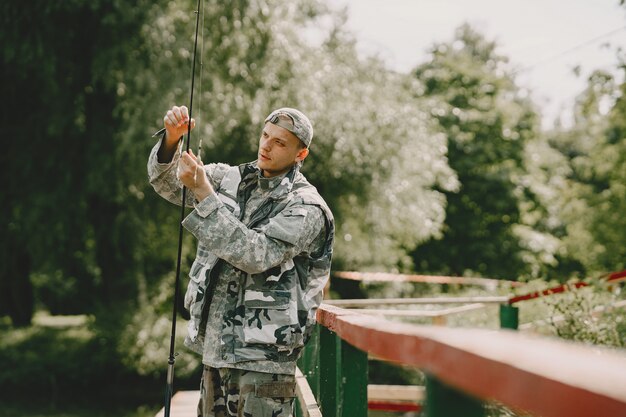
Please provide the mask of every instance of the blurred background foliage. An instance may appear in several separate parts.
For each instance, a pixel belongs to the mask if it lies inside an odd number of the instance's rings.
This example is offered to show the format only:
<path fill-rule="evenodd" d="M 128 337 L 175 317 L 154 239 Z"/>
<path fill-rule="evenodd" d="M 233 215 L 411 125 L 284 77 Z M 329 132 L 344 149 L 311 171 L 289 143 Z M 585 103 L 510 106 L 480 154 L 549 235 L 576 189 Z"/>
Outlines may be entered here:
<path fill-rule="evenodd" d="M 205 1 L 194 108 L 198 124 L 191 148 L 203 139 L 203 160 L 236 164 L 255 159 L 261 122 L 274 107 L 297 106 L 310 116 L 315 126 L 315 140 L 303 171 L 332 207 L 338 222 L 334 270 L 364 270 L 482 276 L 513 280 L 567 280 L 626 268 L 626 120 L 625 85 L 598 70 L 573 104 L 575 125 L 541 131 L 538 112 L 491 41 L 469 25 L 460 26 L 451 41 L 432 45 L 431 59 L 406 75 L 388 70 L 381 60 L 357 56 L 354 36 L 344 29 L 346 14 L 330 10 L 322 0 L 242 0 L 229 2 Z M 192 0 L 22 2 L 7 0 L 0 5 L 3 27 L 0 32 L 3 105 L 1 114 L 4 138 L 0 162 L 2 188 L 0 256 L 0 331 L 0 357 L 12 365 L 0 372 L 3 395 L 39 385 L 54 398 L 60 389 L 85 380 L 112 382 L 137 378 L 148 384 L 162 377 L 167 356 L 172 287 L 179 211 L 154 194 L 147 182 L 146 159 L 165 111 L 175 104 L 188 104 L 195 15 Z M 87 316 L 79 327 L 54 327 L 33 319 L 35 314 Z M 199 362 L 190 354 L 177 360 L 177 376 L 192 382 Z M 321 43 L 313 45 L 302 33 L 323 30 Z M 186 235 L 184 256 L 190 262 L 194 253 L 194 241 Z"/>

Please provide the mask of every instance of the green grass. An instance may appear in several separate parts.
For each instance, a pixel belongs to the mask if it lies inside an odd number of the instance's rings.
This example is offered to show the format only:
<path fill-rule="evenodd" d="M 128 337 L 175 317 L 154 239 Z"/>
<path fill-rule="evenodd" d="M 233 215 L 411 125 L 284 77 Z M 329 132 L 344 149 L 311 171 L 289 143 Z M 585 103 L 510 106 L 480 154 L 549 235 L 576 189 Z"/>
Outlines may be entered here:
<path fill-rule="evenodd" d="M 12 328 L 5 322 L 0 322 L 0 363 L 9 364 L 0 368 L 0 417 L 34 417 L 38 416 L 69 417 L 93 416 L 98 417 L 143 417 L 154 416 L 161 407 L 165 382 L 163 375 L 142 376 L 124 366 L 116 347 L 116 341 L 94 330 L 93 319 L 86 316 L 53 316 L 37 313 L 31 326 L 24 328 Z M 163 361 L 165 371 L 167 357 Z"/>
<path fill-rule="evenodd" d="M 161 407 L 159 406 L 148 406 L 144 405 L 136 406 L 115 406 L 99 404 L 95 403 L 91 405 L 77 405 L 73 404 L 65 405 L 35 405 L 28 403 L 3 403 L 0 409 L 0 417 L 154 417 Z"/>

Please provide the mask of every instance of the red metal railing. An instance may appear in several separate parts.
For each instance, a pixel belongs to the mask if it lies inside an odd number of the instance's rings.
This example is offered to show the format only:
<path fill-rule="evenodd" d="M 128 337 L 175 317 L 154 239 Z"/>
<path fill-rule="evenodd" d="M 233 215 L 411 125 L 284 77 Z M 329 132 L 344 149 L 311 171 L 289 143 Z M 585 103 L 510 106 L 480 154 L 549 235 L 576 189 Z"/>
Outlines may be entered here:
<path fill-rule="evenodd" d="M 404 274 L 377 272 L 336 271 L 332 275 L 338 278 L 360 281 L 383 282 L 410 282 L 438 284 L 479 285 L 489 287 L 501 285 L 508 285 L 516 287 L 524 284 L 517 282 L 490 278 L 468 277 L 457 277 L 429 275 Z"/>
<path fill-rule="evenodd" d="M 541 297 L 565 292 L 572 289 L 576 289 L 588 286 L 591 284 L 584 282 L 578 282 L 571 284 L 564 284 L 545 290 L 532 292 L 527 294 L 511 297 L 508 301 L 509 305 L 523 301 L 534 299 Z M 615 283 L 623 281 L 626 281 L 626 270 L 618 272 L 614 272 L 600 278 L 602 280 L 607 283 Z"/>
<path fill-rule="evenodd" d="M 624 417 L 626 413 L 626 355 L 616 351 L 517 333 L 478 329 L 444 328 L 397 323 L 323 304 L 318 311 L 318 320 L 322 332 L 317 340 L 318 356 L 311 357 L 311 363 L 317 363 L 314 357 L 324 361 L 314 373 L 316 384 L 320 390 L 323 415 L 340 415 L 330 411 L 336 409 L 350 411 L 362 395 L 350 391 L 350 401 L 346 400 L 340 387 L 342 379 L 345 390 L 366 384 L 367 376 L 357 377 L 354 372 L 354 364 L 343 351 L 348 348 L 350 356 L 356 350 L 383 359 L 419 368 L 427 375 L 426 402 L 430 416 L 446 416 L 450 411 L 440 413 L 433 411 L 464 398 L 480 401 L 495 400 L 514 409 L 545 417 L 584 417 L 600 415 L 604 417 Z M 338 359 L 337 366 L 327 366 L 331 355 Z M 323 389 L 330 384 L 334 387 L 330 394 Z M 461 415 L 483 415 L 479 410 Z M 341 372 L 352 372 L 347 379 Z M 356 417 L 363 414 L 349 414 Z M 469 400 L 466 405 L 473 407 Z"/>

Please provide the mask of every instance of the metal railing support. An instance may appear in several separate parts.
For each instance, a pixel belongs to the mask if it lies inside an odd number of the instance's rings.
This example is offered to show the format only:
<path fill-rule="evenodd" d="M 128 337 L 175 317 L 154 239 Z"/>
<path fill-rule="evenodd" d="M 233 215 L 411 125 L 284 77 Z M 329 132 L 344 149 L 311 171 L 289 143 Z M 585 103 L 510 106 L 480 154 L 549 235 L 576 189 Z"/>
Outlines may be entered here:
<path fill-rule="evenodd" d="M 310 367 L 307 371 L 312 389 L 315 384 L 318 391 L 316 395 L 323 417 L 367 417 L 368 409 L 367 395 L 368 375 L 368 357 L 367 353 L 343 341 L 337 334 L 325 327 L 318 326 L 317 340 L 311 340 L 307 346 L 308 351 L 303 356 L 300 363 Z M 316 352 L 312 346 L 315 341 L 318 346 L 317 351 L 318 366 L 316 372 L 311 372 L 315 367 L 311 358 Z"/>
<path fill-rule="evenodd" d="M 319 340 L 320 344 L 319 351 L 319 374 L 320 380 L 318 401 L 319 401 L 321 411 L 324 417 L 342 417 L 343 404 L 342 403 L 342 380 L 341 369 L 342 371 L 341 339 L 337 334 L 325 327 L 321 327 Z"/>
<path fill-rule="evenodd" d="M 317 402 L 319 397 L 319 349 L 320 345 L 319 340 L 320 326 L 319 324 L 315 324 L 310 338 L 304 348 L 301 356 L 298 362 L 298 366 L 305 377 Z M 302 410 L 298 401 L 296 401 L 295 413 L 296 417 L 301 417 L 305 415 Z"/>
<path fill-rule="evenodd" d="M 486 414 L 482 402 L 459 391 L 445 384 L 433 376 L 428 374 L 426 376 L 426 394 L 425 417 L 455 417 L 459 416 L 468 417 L 484 417 Z"/>
<path fill-rule="evenodd" d="M 341 352 L 342 358 L 341 362 L 342 368 L 341 372 L 343 385 L 343 397 L 341 403 L 346 407 L 350 407 L 343 412 L 343 417 L 367 417 L 368 413 L 368 399 L 367 395 L 368 377 L 368 357 L 367 353 L 353 346 L 346 342 L 342 341 L 341 346 Z"/>
<path fill-rule="evenodd" d="M 302 371 L 307 380 L 312 391 L 316 398 L 319 398 L 319 353 L 320 345 L 319 341 L 320 335 L 320 325 L 315 323 L 311 336 L 304 349 L 301 357 L 298 362 L 298 366 Z"/>
<path fill-rule="evenodd" d="M 500 318 L 500 328 L 505 329 L 510 329 L 517 330 L 519 325 L 519 308 L 509 304 L 500 304 L 499 316 Z"/>

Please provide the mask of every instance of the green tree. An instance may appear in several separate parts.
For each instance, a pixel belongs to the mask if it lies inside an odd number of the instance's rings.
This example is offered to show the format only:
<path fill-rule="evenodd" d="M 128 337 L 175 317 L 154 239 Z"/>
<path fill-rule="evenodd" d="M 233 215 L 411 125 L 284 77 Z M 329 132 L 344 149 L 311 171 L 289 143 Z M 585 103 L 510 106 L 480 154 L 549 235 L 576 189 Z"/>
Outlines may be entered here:
<path fill-rule="evenodd" d="M 198 91 L 194 113 L 199 121 L 192 149 L 202 137 L 204 163 L 217 161 L 235 164 L 255 159 L 263 119 L 271 109 L 281 106 L 299 107 L 312 118 L 315 128 L 312 151 L 303 168 L 306 175 L 328 201 L 337 219 L 338 227 L 334 268 L 409 268 L 408 249 L 437 232 L 443 221 L 444 196 L 438 189 L 454 189 L 457 179 L 447 165 L 445 137 L 436 133 L 430 115 L 417 106 L 409 92 L 415 82 L 408 77 L 390 73 L 376 60 L 364 62 L 357 57 L 353 42 L 341 29 L 343 22 L 340 17 L 319 47 L 310 46 L 303 38 L 302 30 L 328 17 L 328 10 L 318 2 L 302 1 L 296 4 L 252 2 L 236 6 L 212 1 L 206 11 L 204 70 L 202 74 L 202 92 Z M 166 356 L 162 345 L 160 355 L 153 351 L 148 355 L 140 347 L 154 345 L 153 340 L 164 340 L 163 329 L 169 330 L 163 323 L 164 305 L 161 291 L 156 291 L 125 330 L 123 340 L 142 369 L 159 369 L 151 360 Z M 188 51 L 188 45 L 178 44 L 184 16 L 173 5 L 173 10 L 164 14 L 150 30 L 151 36 L 165 51 Z M 166 108 L 180 99 L 177 94 L 183 88 L 164 89 L 165 102 L 156 114 L 160 117 Z M 164 201 L 155 204 L 172 212 L 171 228 L 177 224 L 178 211 Z M 173 71 L 175 63 L 164 63 L 163 71 Z M 176 46 L 166 46 L 164 39 L 176 38 Z M 164 230 L 166 225 L 155 224 L 155 230 Z M 136 344 L 134 336 L 141 331 L 141 340 Z M 167 249 L 173 256 L 174 245 Z"/>
<path fill-rule="evenodd" d="M 578 245 L 583 244 L 582 240 L 589 241 L 590 235 L 579 226 L 585 226 L 579 221 L 587 208 L 584 202 L 575 195 L 579 187 L 571 180 L 572 170 L 566 156 L 552 146 L 551 141 L 554 137 L 551 132 L 543 132 L 527 143 L 524 155 L 525 172 L 521 179 L 527 198 L 523 198 L 520 204 L 522 224 L 518 226 L 517 232 L 522 236 L 524 244 L 522 255 L 530 270 L 530 276 L 543 279 L 550 278 L 566 282 L 571 277 L 584 274 L 585 269 L 580 260 L 580 246 L 570 244 L 569 236 L 572 232 L 577 235 Z"/>
<path fill-rule="evenodd" d="M 3 47 L 3 76 L 15 82 L 3 85 L 12 110 L 1 115 L 9 133 L 1 169 L 8 205 L 4 205 L 2 268 L 0 278 L 2 297 L 15 296 L 15 304 L 1 303 L 17 324 L 29 322 L 35 300 L 54 313 L 93 313 L 99 336 L 116 345 L 121 357 L 140 372 L 153 373 L 152 361 L 163 356 L 171 302 L 172 287 L 179 210 L 155 195 L 146 181 L 146 157 L 154 143 L 149 136 L 162 125 L 163 112 L 174 104 L 187 104 L 195 18 L 193 1 L 151 2 L 74 1 L 57 4 L 42 2 L 26 6 L 14 1 L 2 3 L 5 29 L 0 36 Z M 312 0 L 289 2 L 263 1 L 222 2 L 206 1 L 197 73 L 194 113 L 199 125 L 193 135 L 192 149 L 203 139 L 203 160 L 235 164 L 255 159 L 259 132 L 267 112 L 279 106 L 299 107 L 312 117 L 316 130 L 311 157 L 304 166 L 305 173 L 328 200 L 338 220 L 336 267 L 410 269 L 409 249 L 440 231 L 444 218 L 445 190 L 454 190 L 458 183 L 446 160 L 446 137 L 436 132 L 432 118 L 412 97 L 417 82 L 408 76 L 391 73 L 377 60 L 362 61 L 356 54 L 353 40 L 341 28 L 344 22 L 340 16 L 320 47 L 309 45 L 301 32 L 332 16 L 322 3 Z M 183 254 L 188 261 L 193 255 L 193 239 L 186 234 Z M 24 115 L 16 115 L 15 109 L 29 109 Z"/>
<path fill-rule="evenodd" d="M 105 312 L 123 311 L 126 303 L 136 303 L 141 291 L 158 287 L 158 279 L 171 269 L 176 233 L 159 228 L 163 224 L 176 224 L 176 211 L 160 204 L 146 182 L 145 159 L 152 142 L 147 138 L 157 128 L 165 108 L 188 99 L 189 73 L 194 27 L 193 2 L 95 2 L 74 1 L 61 4 L 5 2 L 2 7 L 6 22 L 2 37 L 4 75 L 15 82 L 5 84 L 7 100 L 3 120 L 13 141 L 8 141 L 1 174 L 7 185 L 5 195 L 12 204 L 2 207 L 8 224 L 3 225 L 3 268 L 0 280 L 11 302 L 5 303 L 15 323 L 27 323 L 32 313 L 33 300 L 29 277 L 33 278 L 40 301 L 55 314 L 94 311 L 102 307 Z M 245 36 L 236 37 L 238 7 L 246 4 L 207 4 L 207 27 L 215 46 L 211 48 L 209 69 L 220 84 L 227 84 L 240 75 L 228 73 L 227 61 L 235 61 L 238 51 L 250 50 L 250 65 L 262 57 L 269 27 L 257 26 L 256 21 L 248 21 Z M 257 21 L 267 21 L 267 13 L 257 9 Z M 13 157 L 20 154 L 32 156 L 23 160 Z M 29 109 L 24 114 L 16 114 L 16 109 Z M 233 91 L 228 98 L 234 101 L 238 98 Z"/>
<path fill-rule="evenodd" d="M 227 62 L 215 62 L 217 54 L 213 51 L 205 60 L 207 86 L 204 92 L 198 135 L 205 139 L 205 162 L 216 161 L 239 163 L 255 159 L 262 120 L 271 109 L 281 106 L 299 107 L 310 116 L 315 126 L 315 135 L 310 156 L 304 165 L 303 171 L 329 203 L 338 220 L 335 268 L 409 268 L 411 263 L 406 251 L 439 231 L 443 220 L 445 197 L 439 190 L 453 190 L 457 184 L 456 178 L 447 165 L 445 137 L 435 131 L 432 117 L 417 104 L 409 92 L 415 82 L 408 77 L 390 72 L 377 59 L 362 61 L 356 54 L 354 42 L 343 30 L 344 18 L 332 15 L 324 5 L 314 1 L 303 1 L 296 7 L 276 3 L 259 17 L 258 4 L 252 3 L 231 18 L 220 20 L 237 28 L 235 39 L 239 39 L 246 24 L 236 22 L 254 22 L 250 30 L 267 31 L 266 36 L 256 33 L 240 45 L 234 41 L 228 44 L 230 50 Z M 302 31 L 316 25 L 321 19 L 334 19 L 334 23 L 318 47 L 310 45 L 303 38 Z M 252 48 L 243 47 L 252 41 L 263 42 Z"/>
<path fill-rule="evenodd" d="M 424 85 L 417 95 L 427 100 L 435 117 L 448 140 L 450 166 L 458 175 L 462 187 L 458 193 L 446 193 L 447 201 L 445 225 L 441 235 L 418 248 L 413 254 L 417 270 L 454 275 L 477 274 L 512 279 L 527 271 L 522 255 L 523 243 L 515 228 L 521 222 L 519 205 L 523 191 L 518 181 L 523 172 L 523 155 L 526 142 L 536 134 L 537 128 L 536 114 L 506 71 L 506 59 L 495 52 L 496 46 L 466 24 L 458 29 L 453 42 L 434 45 L 431 51 L 432 60 L 416 68 L 415 76 Z"/>
<path fill-rule="evenodd" d="M 562 193 L 558 202 L 559 214 L 565 228 L 563 240 L 567 251 L 579 261 L 586 273 L 596 274 L 623 269 L 626 265 L 624 261 L 625 252 L 622 243 L 625 236 L 623 232 L 625 224 L 621 214 L 626 206 L 624 189 L 626 148 L 624 124 L 623 119 L 626 109 L 623 97 L 625 89 L 624 84 L 618 85 L 612 75 L 604 71 L 596 71 L 589 77 L 587 88 L 578 96 L 574 105 L 574 125 L 570 128 L 560 128 L 551 133 L 549 143 L 552 149 L 557 151 L 565 162 L 567 190 Z"/>
<path fill-rule="evenodd" d="M 112 224 L 112 218 L 122 210 L 111 202 L 104 203 L 118 188 L 117 176 L 110 175 L 117 163 L 109 151 L 114 145 L 113 136 L 117 123 L 115 108 L 117 97 L 116 82 L 121 76 L 125 52 L 137 41 L 138 22 L 143 22 L 149 1 L 130 9 L 119 3 L 71 1 L 59 4 L 40 1 L 27 5 L 12 1 L 3 3 L 4 29 L 1 36 L 4 77 L 12 82 L 3 85 L 6 94 L 5 109 L 2 116 L 9 138 L 3 158 L 4 193 L 11 204 L 2 210 L 13 239 L 4 239 L 2 282 L 10 287 L 24 287 L 33 271 L 45 272 L 47 277 L 41 285 L 41 296 L 50 309 L 57 312 L 70 312 L 90 310 L 98 290 L 98 299 L 110 302 L 115 288 L 124 280 L 118 260 L 108 262 L 107 256 L 125 256 L 125 248 L 112 243 L 120 234 L 102 240 L 103 229 L 116 230 L 122 224 Z M 11 269 L 8 261 L 17 255 L 24 254 L 31 260 Z M 33 306 L 31 295 L 23 294 L 16 304 Z M 26 324 L 31 317 L 11 314 L 16 324 Z M 93 257 L 101 259 L 101 265 L 95 265 Z"/>
<path fill-rule="evenodd" d="M 626 248 L 623 244 L 626 240 L 626 217 L 622 214 L 626 212 L 626 83 L 622 83 L 611 95 L 615 98 L 615 102 L 608 115 L 608 122 L 609 126 L 605 133 L 600 152 L 594 152 L 595 165 L 597 177 L 604 182 L 604 186 L 598 190 L 597 198 L 594 202 L 593 233 L 601 247 L 597 260 L 597 267 L 605 271 L 612 271 L 626 269 Z"/>
<path fill-rule="evenodd" d="M 456 177 L 448 166 L 446 155 L 447 149 L 445 137 L 437 133 L 432 118 L 410 95 L 415 82 L 407 76 L 390 72 L 376 59 L 360 61 L 350 36 L 339 29 L 342 23 L 339 19 L 337 27 L 318 51 L 308 47 L 302 54 L 296 75 L 282 93 L 297 97 L 300 105 L 308 110 L 315 122 L 317 129 L 311 160 L 305 164 L 306 173 L 331 204 L 337 219 L 337 231 L 335 268 L 359 269 L 409 270 L 413 267 L 408 252 L 419 243 L 440 232 L 444 216 L 445 197 L 441 190 L 453 191 L 458 185 Z M 302 88 L 313 84 L 315 88 Z"/>

